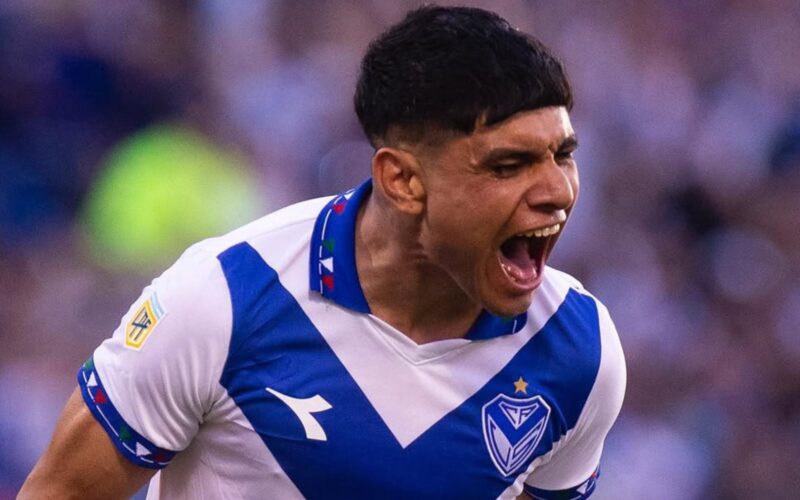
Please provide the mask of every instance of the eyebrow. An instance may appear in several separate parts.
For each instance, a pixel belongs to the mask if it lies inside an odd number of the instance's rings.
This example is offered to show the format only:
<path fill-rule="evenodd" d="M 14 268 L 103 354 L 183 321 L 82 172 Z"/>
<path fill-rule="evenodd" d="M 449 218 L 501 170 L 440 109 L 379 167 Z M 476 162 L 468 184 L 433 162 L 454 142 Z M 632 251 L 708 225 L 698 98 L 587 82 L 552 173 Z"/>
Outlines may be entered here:
<path fill-rule="evenodd" d="M 497 162 L 501 160 L 514 160 L 524 162 L 532 162 L 539 159 L 542 155 L 541 152 L 523 148 L 504 147 L 493 150 L 483 159 L 482 163 L 487 164 Z M 556 152 L 562 152 L 566 150 L 575 150 L 578 146 L 577 135 L 573 134 L 564 138 L 559 144 Z"/>
<path fill-rule="evenodd" d="M 573 150 L 577 149 L 578 145 L 578 140 L 576 134 L 573 133 L 569 136 L 563 139 L 559 145 L 556 151 L 563 151 L 569 149 Z"/>

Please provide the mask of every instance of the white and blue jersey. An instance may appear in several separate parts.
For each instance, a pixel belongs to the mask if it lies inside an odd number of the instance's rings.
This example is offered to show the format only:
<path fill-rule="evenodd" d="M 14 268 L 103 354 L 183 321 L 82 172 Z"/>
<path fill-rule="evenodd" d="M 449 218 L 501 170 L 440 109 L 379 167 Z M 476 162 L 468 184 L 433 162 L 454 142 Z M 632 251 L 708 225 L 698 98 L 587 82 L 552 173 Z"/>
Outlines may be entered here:
<path fill-rule="evenodd" d="M 419 345 L 371 313 L 357 278 L 354 250 L 356 215 L 372 186 L 369 180 L 357 189 L 335 197 L 308 201 L 283 209 L 224 236 L 195 244 L 169 269 L 146 288 L 113 335 L 99 346 L 77 375 L 87 405 L 123 455 L 139 466 L 161 469 L 151 482 L 147 498 L 515 498 L 524 491 L 534 498 L 586 498 L 593 491 L 604 440 L 620 409 L 625 387 L 624 360 L 617 334 L 605 307 L 567 275 L 548 267 L 528 312 L 510 319 L 482 313 L 465 337 Z"/>

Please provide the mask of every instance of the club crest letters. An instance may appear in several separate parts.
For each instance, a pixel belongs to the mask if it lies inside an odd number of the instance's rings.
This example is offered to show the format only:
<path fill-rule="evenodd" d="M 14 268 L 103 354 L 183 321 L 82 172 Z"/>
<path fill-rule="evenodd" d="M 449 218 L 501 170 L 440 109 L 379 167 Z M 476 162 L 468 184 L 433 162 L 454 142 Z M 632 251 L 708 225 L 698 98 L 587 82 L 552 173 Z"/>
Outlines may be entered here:
<path fill-rule="evenodd" d="M 509 476 L 531 457 L 543 435 L 549 418 L 551 409 L 541 396 L 535 396 L 523 399 L 513 398 L 504 394 L 498 394 L 493 400 L 483 406 L 482 413 L 482 422 L 484 438 L 491 457 L 498 470 L 505 476 Z"/>

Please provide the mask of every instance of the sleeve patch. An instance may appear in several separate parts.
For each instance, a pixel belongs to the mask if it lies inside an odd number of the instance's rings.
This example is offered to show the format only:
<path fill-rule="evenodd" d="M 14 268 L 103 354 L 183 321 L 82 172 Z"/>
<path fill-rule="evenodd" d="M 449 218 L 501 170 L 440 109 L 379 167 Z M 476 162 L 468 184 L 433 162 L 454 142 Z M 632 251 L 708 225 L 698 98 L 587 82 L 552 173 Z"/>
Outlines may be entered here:
<path fill-rule="evenodd" d="M 160 321 L 166 314 L 158 299 L 157 295 L 154 291 L 132 316 L 125 328 L 125 347 L 135 350 L 139 350 L 156 327 Z"/>
<path fill-rule="evenodd" d="M 109 399 L 94 365 L 93 358 L 89 358 L 78 371 L 77 376 L 82 395 L 85 402 L 93 415 L 105 430 L 120 453 L 136 465 L 153 469 L 160 469 L 168 465 L 176 454 L 175 452 L 158 447 L 142 436 L 128 425 L 117 411 Z"/>
<path fill-rule="evenodd" d="M 600 476 L 598 468 L 588 479 L 576 487 L 565 490 L 560 490 L 556 491 L 539 489 L 526 484 L 524 486 L 524 492 L 534 500 L 581 500 L 588 499 L 594 491 L 596 487 L 597 480 Z"/>

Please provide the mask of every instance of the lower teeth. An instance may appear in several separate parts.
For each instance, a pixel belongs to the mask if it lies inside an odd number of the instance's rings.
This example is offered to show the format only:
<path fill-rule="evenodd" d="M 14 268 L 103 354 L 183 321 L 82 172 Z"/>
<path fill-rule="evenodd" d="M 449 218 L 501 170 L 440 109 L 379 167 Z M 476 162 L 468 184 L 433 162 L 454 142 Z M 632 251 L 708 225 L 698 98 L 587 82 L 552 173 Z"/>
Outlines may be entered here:
<path fill-rule="evenodd" d="M 508 265 L 504 263 L 501 263 L 501 266 L 504 271 L 508 277 L 515 281 L 519 281 L 519 280 L 512 272 L 512 268 Z M 533 274 L 532 278 L 536 278 L 538 275 L 538 271 L 536 267 L 532 268 Z"/>

